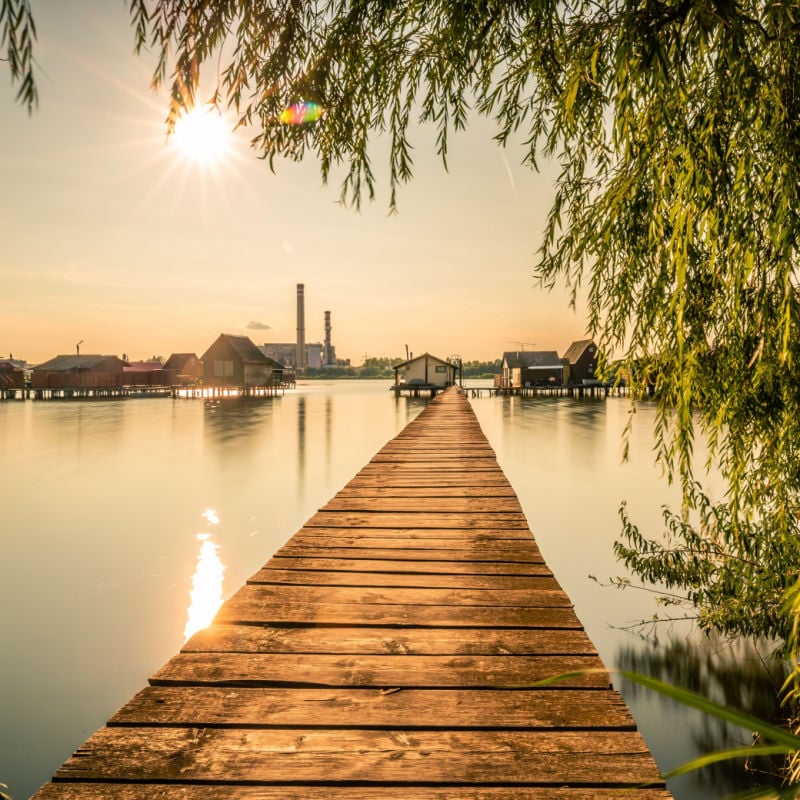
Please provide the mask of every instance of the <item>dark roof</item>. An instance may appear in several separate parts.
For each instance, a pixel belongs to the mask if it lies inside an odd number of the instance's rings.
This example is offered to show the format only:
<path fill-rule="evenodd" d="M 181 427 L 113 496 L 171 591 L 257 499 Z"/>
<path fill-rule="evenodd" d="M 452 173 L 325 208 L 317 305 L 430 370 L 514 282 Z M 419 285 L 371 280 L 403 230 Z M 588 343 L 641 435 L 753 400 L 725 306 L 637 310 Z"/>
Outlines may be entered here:
<path fill-rule="evenodd" d="M 221 334 L 211 347 L 221 341 L 225 341 L 238 357 L 242 363 L 254 363 L 272 365 L 274 360 L 268 358 L 247 336 L 234 335 L 228 334 Z M 205 360 L 208 350 L 202 359 Z"/>
<path fill-rule="evenodd" d="M 185 366 L 191 359 L 199 360 L 195 353 L 173 353 L 163 365 L 164 369 L 170 369 L 179 370 Z"/>
<path fill-rule="evenodd" d="M 559 368 L 564 366 L 556 351 L 520 351 L 512 352 L 510 351 L 503 354 L 503 360 L 509 368 L 526 368 L 530 369 Z"/>
<path fill-rule="evenodd" d="M 583 340 L 574 341 L 567 350 L 564 357 L 571 364 L 576 363 L 583 354 L 584 352 L 589 346 L 594 344 L 593 340 L 587 339 Z"/>
<path fill-rule="evenodd" d="M 33 368 L 34 371 L 44 370 L 53 371 L 67 371 L 79 369 L 91 369 L 104 363 L 109 360 L 115 360 L 122 364 L 127 363 L 112 355 L 59 355 Z"/>
<path fill-rule="evenodd" d="M 426 352 L 420 355 L 403 362 L 397 364 L 393 366 L 393 369 L 398 369 L 427 357 L 432 360 L 449 366 L 455 369 L 456 367 L 453 363 Z"/>
<path fill-rule="evenodd" d="M 8 372 L 21 372 L 24 370 L 12 361 L 4 360 L 0 362 L 0 370 Z"/>

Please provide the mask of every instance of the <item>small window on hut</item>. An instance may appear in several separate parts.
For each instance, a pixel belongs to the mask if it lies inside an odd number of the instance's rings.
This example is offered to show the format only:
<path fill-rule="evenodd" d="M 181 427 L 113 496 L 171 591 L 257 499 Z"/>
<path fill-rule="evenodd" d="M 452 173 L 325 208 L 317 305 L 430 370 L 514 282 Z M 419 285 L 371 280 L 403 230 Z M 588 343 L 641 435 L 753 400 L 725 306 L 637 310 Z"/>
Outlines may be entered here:
<path fill-rule="evenodd" d="M 446 366 L 442 365 L 436 365 L 435 368 L 435 372 L 438 373 L 445 373 L 446 371 Z"/>

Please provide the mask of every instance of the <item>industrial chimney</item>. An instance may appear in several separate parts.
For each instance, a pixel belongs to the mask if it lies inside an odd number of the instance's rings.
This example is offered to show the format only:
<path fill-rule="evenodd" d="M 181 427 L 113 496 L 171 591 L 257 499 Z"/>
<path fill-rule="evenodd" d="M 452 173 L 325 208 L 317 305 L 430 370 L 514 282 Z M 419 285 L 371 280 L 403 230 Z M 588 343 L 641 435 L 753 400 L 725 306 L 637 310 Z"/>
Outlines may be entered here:
<path fill-rule="evenodd" d="M 331 311 L 324 311 L 325 319 L 325 332 L 324 355 L 325 366 L 334 366 L 334 362 L 331 341 Z"/>
<path fill-rule="evenodd" d="M 296 368 L 300 370 L 304 369 L 306 365 L 305 330 L 305 322 L 304 317 L 305 313 L 304 304 L 304 284 L 301 283 L 297 285 L 297 340 L 296 363 Z"/>

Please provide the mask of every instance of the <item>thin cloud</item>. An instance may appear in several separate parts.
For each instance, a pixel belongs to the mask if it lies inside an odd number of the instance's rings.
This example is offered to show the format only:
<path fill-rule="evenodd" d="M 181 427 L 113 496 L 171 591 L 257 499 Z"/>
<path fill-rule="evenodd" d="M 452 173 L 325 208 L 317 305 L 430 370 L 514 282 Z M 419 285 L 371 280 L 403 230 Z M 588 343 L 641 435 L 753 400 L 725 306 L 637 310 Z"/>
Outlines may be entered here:
<path fill-rule="evenodd" d="M 260 321 L 251 321 L 246 325 L 247 329 L 254 330 L 271 330 L 272 326 Z"/>

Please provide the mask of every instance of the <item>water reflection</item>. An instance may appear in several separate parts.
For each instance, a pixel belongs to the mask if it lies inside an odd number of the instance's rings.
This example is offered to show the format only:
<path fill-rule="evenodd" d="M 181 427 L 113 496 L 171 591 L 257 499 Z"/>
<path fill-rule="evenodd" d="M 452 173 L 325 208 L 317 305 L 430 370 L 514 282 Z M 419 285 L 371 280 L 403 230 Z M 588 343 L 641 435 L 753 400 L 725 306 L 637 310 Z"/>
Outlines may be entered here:
<path fill-rule="evenodd" d="M 275 398 L 230 398 L 204 401 L 204 425 L 208 434 L 221 443 L 225 443 L 249 436 L 256 431 L 263 421 L 265 415 L 269 415 L 272 411 L 271 407 Z"/>
<path fill-rule="evenodd" d="M 695 692 L 714 701 L 762 719 L 779 723 L 784 717 L 779 698 L 779 690 L 785 676 L 784 665 L 765 656 L 769 647 L 757 648 L 746 641 L 729 642 L 716 637 L 703 638 L 699 643 L 689 638 L 672 637 L 668 642 L 651 642 L 621 647 L 615 660 L 619 668 L 637 672 Z M 776 774 L 783 764 L 780 759 L 760 758 L 719 762 L 682 778 L 700 789 L 711 790 L 708 796 L 717 797 L 747 787 L 778 785 Z M 681 726 L 681 736 L 691 739 L 692 748 L 699 753 L 708 753 L 735 746 L 748 746 L 752 741 L 752 732 L 732 725 L 723 720 L 697 712 L 687 711 L 670 699 L 657 698 L 666 710 L 673 708 L 685 716 L 687 723 Z M 635 707 L 637 702 L 653 700 L 647 697 L 649 691 L 625 681 L 621 687 L 627 701 Z M 667 764 L 668 770 L 678 764 Z"/>
<path fill-rule="evenodd" d="M 217 553 L 219 546 L 213 542 L 209 532 L 197 533 L 196 538 L 200 545 L 195 571 L 192 577 L 191 601 L 187 614 L 187 620 L 184 630 L 184 641 L 188 640 L 192 635 L 210 624 L 223 601 L 222 589 L 225 567 Z M 207 509 L 203 514 L 209 525 L 215 525 L 220 522 L 214 509 Z"/>
<path fill-rule="evenodd" d="M 298 471 L 298 496 L 303 496 L 305 489 L 306 455 L 306 398 L 302 395 L 298 398 L 297 421 L 297 449 Z"/>
<path fill-rule="evenodd" d="M 333 415 L 333 403 L 331 395 L 325 396 L 324 411 L 324 418 L 325 434 L 324 438 L 325 444 L 325 457 L 326 475 L 330 474 L 332 447 Z"/>

